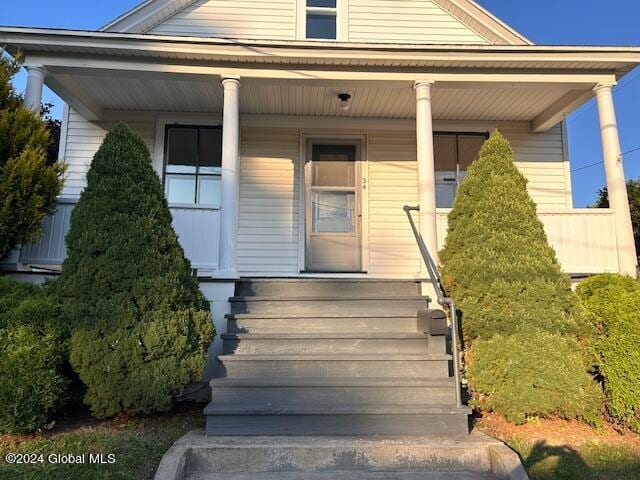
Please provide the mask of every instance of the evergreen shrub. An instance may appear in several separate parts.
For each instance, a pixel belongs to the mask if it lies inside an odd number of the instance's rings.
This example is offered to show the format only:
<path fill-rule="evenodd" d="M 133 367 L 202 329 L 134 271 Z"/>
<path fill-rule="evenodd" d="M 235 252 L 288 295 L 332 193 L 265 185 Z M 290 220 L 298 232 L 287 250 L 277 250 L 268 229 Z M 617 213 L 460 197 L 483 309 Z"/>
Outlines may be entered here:
<path fill-rule="evenodd" d="M 67 347 L 64 329 L 59 328 L 59 308 L 55 300 L 40 287 L 32 284 L 19 282 L 3 277 L 0 281 L 0 433 L 24 433 L 47 427 L 51 422 L 51 418 L 64 403 L 67 396 L 67 380 L 63 372 L 67 357 Z"/>
<path fill-rule="evenodd" d="M 517 424 L 524 423 L 529 417 L 543 417 L 580 418 L 595 424 L 599 418 L 602 402 L 602 394 L 598 385 L 587 371 L 590 366 L 581 346 L 575 340 L 532 327 L 526 327 L 510 335 L 497 334 L 487 340 L 481 339 L 474 342 L 470 356 L 470 363 L 467 373 L 477 394 L 472 403 L 483 410 L 498 412 L 508 420 Z"/>
<path fill-rule="evenodd" d="M 72 365 L 88 389 L 84 399 L 96 417 L 108 417 L 122 412 L 143 413 L 169 410 L 174 396 L 180 395 L 184 388 L 201 379 L 207 353 L 214 332 L 209 304 L 200 291 L 171 223 L 171 216 L 159 178 L 152 168 L 149 151 L 141 138 L 122 123 L 109 132 L 94 158 L 87 176 L 87 186 L 72 213 L 70 229 L 66 239 L 68 252 L 56 290 L 61 299 L 64 317 L 74 329 L 71 339 L 70 356 Z"/>
<path fill-rule="evenodd" d="M 615 419 L 625 423 L 636 432 L 640 432 L 640 281 L 619 275 L 607 274 L 590 277 L 577 287 L 577 293 L 590 313 L 597 331 L 593 346 L 597 359 L 598 370 L 602 378 L 606 397 L 607 412 Z"/>
<path fill-rule="evenodd" d="M 538 328 L 555 333 L 588 333 L 588 326 L 572 292 L 568 276 L 563 273 L 536 213 L 536 207 L 526 188 L 527 180 L 514 164 L 514 154 L 507 140 L 496 130 L 484 144 L 479 157 L 470 167 L 459 189 L 453 210 L 449 215 L 448 233 L 445 247 L 441 253 L 442 271 L 446 288 L 456 300 L 463 314 L 462 323 L 466 341 L 471 342 L 477 338 L 490 338 L 496 333 L 511 334 L 523 326 L 535 324 Z"/>
<path fill-rule="evenodd" d="M 449 229 L 445 247 L 440 256 L 445 287 L 450 295 L 455 298 L 461 311 L 464 345 L 470 349 L 466 358 L 467 374 L 475 405 L 502 414 L 509 420 L 520 423 L 530 416 L 556 416 L 592 420 L 596 419 L 602 400 L 600 390 L 589 371 L 592 366 L 584 347 L 593 331 L 584 310 L 572 291 L 569 278 L 562 271 L 536 212 L 536 205 L 529 196 L 526 179 L 514 164 L 514 154 L 507 140 L 496 130 L 484 144 L 477 159 L 471 166 L 459 189 L 453 209 L 449 216 Z"/>

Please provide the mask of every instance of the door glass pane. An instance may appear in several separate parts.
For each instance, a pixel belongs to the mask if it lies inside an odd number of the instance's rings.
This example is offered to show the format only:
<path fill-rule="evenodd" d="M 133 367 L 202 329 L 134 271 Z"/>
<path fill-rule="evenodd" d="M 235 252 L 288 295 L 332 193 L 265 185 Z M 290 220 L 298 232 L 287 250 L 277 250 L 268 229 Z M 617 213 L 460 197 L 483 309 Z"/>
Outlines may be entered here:
<path fill-rule="evenodd" d="M 213 167 L 221 168 L 222 144 L 222 129 L 205 128 L 200 130 L 199 149 L 199 173 L 218 173 L 213 171 Z"/>
<path fill-rule="evenodd" d="M 355 233 L 355 192 L 339 192 L 317 191 L 312 193 L 312 229 L 313 233 Z"/>
<path fill-rule="evenodd" d="M 459 169 L 461 173 L 466 171 L 473 161 L 477 159 L 481 148 L 485 140 L 485 136 L 458 136 L 458 155 Z"/>
<path fill-rule="evenodd" d="M 175 175 L 167 174 L 165 180 L 165 193 L 169 203 L 178 203 L 193 204 L 195 200 L 195 195 L 196 179 L 195 175 Z"/>
<path fill-rule="evenodd" d="M 197 203 L 203 205 L 212 205 L 219 206 L 221 203 L 221 181 L 220 176 L 200 176 L 198 179 L 198 196 Z"/>
<path fill-rule="evenodd" d="M 308 13 L 306 20 L 306 37 L 310 39 L 336 39 L 336 16 L 332 15 L 314 14 Z"/>
<path fill-rule="evenodd" d="M 452 208 L 453 206 L 456 193 L 456 189 L 457 185 L 455 182 L 436 182 L 436 208 Z"/>
<path fill-rule="evenodd" d="M 446 180 L 455 181 L 456 167 L 456 135 L 434 135 L 434 152 L 435 168 L 437 180 L 446 181 Z"/>
<path fill-rule="evenodd" d="M 197 140 L 197 129 L 183 128 L 168 128 L 167 153 L 167 173 L 195 173 L 196 169 L 198 153 Z"/>
<path fill-rule="evenodd" d="M 321 145 L 315 144 L 312 148 L 312 182 L 313 186 L 355 187 L 355 178 L 356 170 L 355 166 L 356 152 L 356 145 Z"/>

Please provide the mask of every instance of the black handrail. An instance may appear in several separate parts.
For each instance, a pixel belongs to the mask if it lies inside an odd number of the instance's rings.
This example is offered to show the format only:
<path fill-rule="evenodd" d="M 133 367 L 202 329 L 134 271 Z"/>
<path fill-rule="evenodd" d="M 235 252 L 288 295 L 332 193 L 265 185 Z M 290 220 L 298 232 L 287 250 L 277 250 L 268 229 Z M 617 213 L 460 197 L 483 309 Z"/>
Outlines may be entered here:
<path fill-rule="evenodd" d="M 420 206 L 409 206 L 405 205 L 403 208 L 407 216 L 413 232 L 421 254 L 437 296 L 437 301 L 439 305 L 448 307 L 449 312 L 451 319 L 451 332 L 454 376 L 456 384 L 456 402 L 458 407 L 462 407 L 462 401 L 458 352 L 458 322 L 455 301 L 451 298 L 445 295 L 441 279 L 438 273 L 437 267 L 430 254 L 427 247 L 414 222 L 411 212 L 420 210 Z"/>

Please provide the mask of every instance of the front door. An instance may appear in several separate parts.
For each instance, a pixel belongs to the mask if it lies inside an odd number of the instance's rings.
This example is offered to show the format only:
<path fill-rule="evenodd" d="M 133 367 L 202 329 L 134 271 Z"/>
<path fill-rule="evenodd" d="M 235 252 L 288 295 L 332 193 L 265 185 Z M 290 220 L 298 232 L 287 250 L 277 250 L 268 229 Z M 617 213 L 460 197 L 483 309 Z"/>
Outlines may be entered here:
<path fill-rule="evenodd" d="M 361 151 L 360 142 L 347 140 L 338 141 L 309 140 L 307 146 L 307 162 L 305 167 L 306 199 L 306 242 L 305 263 L 306 271 L 327 272 L 360 272 L 362 268 L 362 222 L 360 188 L 361 175 L 360 160 Z"/>

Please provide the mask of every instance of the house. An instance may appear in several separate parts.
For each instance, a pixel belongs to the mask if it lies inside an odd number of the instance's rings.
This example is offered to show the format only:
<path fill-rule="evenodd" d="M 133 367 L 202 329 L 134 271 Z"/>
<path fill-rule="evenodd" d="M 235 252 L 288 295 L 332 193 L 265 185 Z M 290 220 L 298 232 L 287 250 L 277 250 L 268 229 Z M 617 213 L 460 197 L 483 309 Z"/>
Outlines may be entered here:
<path fill-rule="evenodd" d="M 511 143 L 550 240 L 565 271 L 576 279 L 603 271 L 636 275 L 636 258 L 612 93 L 617 81 L 640 63 L 640 47 L 537 46 L 471 0 L 147 0 L 98 31 L 0 27 L 0 41 L 10 53 L 24 52 L 28 78 L 25 102 L 38 109 L 44 83 L 65 101 L 59 158 L 68 164 L 67 177 L 57 212 L 45 222 L 45 235 L 37 244 L 24 246 L 7 267 L 23 273 L 56 271 L 65 256 L 64 238 L 71 211 L 84 186 L 87 169 L 106 132 L 116 122 L 125 121 L 146 140 L 172 210 L 175 228 L 213 309 L 219 332 L 230 332 L 216 343 L 216 350 L 226 358 L 214 398 L 210 432 L 230 433 L 242 418 L 231 400 L 242 397 L 269 404 L 286 402 L 294 386 L 298 402 L 312 403 L 326 392 L 323 402 L 346 394 L 352 404 L 339 406 L 345 411 L 358 401 L 358 387 L 379 388 L 378 395 L 399 404 L 427 389 L 456 412 L 419 409 L 392 428 L 384 421 L 372 422 L 366 407 L 352 415 L 350 429 L 361 433 L 398 432 L 446 432 L 466 430 L 466 410 L 454 404 L 444 338 L 431 331 L 428 352 L 415 327 L 415 312 L 424 302 L 420 295 L 434 290 L 403 207 L 419 204 L 418 230 L 435 262 L 447 232 L 447 218 L 458 186 L 489 132 L 498 128 Z M 596 96 L 611 209 L 573 209 L 565 116 Z M 308 407 L 307 416 L 288 425 L 289 431 L 304 432 L 319 408 Z M 265 420 L 256 431 L 277 434 L 279 427 Z M 315 373 L 334 379 L 303 383 L 300 378 Z M 355 372 L 356 381 L 335 380 L 340 371 Z M 434 372 L 435 384 L 421 377 L 426 368 Z M 404 373 L 421 380 L 398 382 Z M 393 380 L 365 383 L 375 375 Z M 441 419 L 444 414 L 457 415 L 451 424 Z M 359 319 L 346 326 L 342 318 Z M 327 431 L 341 430 L 337 421 Z M 268 382 L 279 371 L 279 382 Z"/>

